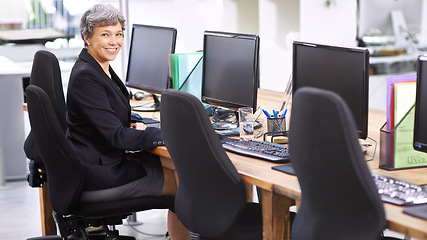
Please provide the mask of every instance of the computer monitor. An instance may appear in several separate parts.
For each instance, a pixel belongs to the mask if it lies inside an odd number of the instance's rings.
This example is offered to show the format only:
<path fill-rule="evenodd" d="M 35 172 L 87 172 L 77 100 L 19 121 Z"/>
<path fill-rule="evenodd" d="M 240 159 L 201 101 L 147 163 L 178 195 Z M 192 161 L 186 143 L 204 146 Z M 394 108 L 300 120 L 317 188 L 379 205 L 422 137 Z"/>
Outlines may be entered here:
<path fill-rule="evenodd" d="M 420 55 L 418 58 L 417 70 L 416 93 L 415 108 L 414 131 L 414 139 L 413 141 L 414 149 L 423 152 L 427 152 L 427 55 Z"/>
<path fill-rule="evenodd" d="M 257 105 L 257 92 L 259 81 L 259 36 L 255 35 L 236 33 L 215 32 L 207 31 L 204 34 L 203 65 L 202 88 L 202 101 L 211 105 L 224 107 L 229 109 L 236 110 L 241 107 L 250 106 L 255 112 Z"/>
<path fill-rule="evenodd" d="M 159 101 L 156 94 L 161 94 L 164 90 L 168 88 L 170 79 L 169 70 L 169 62 L 170 54 L 174 53 L 175 49 L 176 38 L 177 30 L 174 28 L 154 26 L 134 24 L 132 28 L 132 33 L 130 46 L 126 80 L 126 86 L 146 91 L 152 94 L 155 103 L 150 106 L 144 105 L 133 107 L 134 110 L 145 111 L 159 111 Z"/>
<path fill-rule="evenodd" d="M 369 50 L 362 48 L 354 48 L 324 45 L 305 42 L 294 41 L 293 46 L 293 71 L 292 76 L 293 92 L 304 86 L 309 86 L 329 90 L 335 92 L 343 98 L 349 107 L 353 115 L 357 129 L 360 138 L 366 139 L 368 126 L 368 99 L 369 77 Z"/>

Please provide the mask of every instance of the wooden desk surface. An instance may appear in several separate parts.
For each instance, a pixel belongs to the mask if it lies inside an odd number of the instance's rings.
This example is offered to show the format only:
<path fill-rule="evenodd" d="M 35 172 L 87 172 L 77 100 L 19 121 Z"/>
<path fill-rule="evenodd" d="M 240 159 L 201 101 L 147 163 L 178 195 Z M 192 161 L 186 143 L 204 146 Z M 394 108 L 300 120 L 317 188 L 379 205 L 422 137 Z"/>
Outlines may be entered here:
<path fill-rule="evenodd" d="M 427 168 L 421 168 L 390 171 L 384 170 L 379 168 L 379 141 L 380 127 L 385 123 L 386 116 L 384 111 L 376 110 L 370 110 L 369 115 L 369 123 L 368 136 L 376 140 L 378 144 L 376 150 L 373 160 L 368 162 L 368 166 L 372 172 L 400 179 L 406 181 L 422 185 L 427 184 Z M 427 239 L 427 221 L 407 215 L 402 213 L 403 207 L 396 206 L 391 204 L 385 203 L 384 206 L 388 223 L 387 228 L 391 230 L 407 235 L 405 236 L 421 239 Z M 299 201 L 301 197 L 301 192 L 298 181 L 296 177 L 289 179 L 290 174 L 285 177 L 276 177 L 276 175 L 272 175 L 275 179 L 274 192 Z M 374 146 L 369 147 L 366 159 L 371 159 L 374 153 Z M 365 141 L 369 143 L 369 139 Z"/>
<path fill-rule="evenodd" d="M 255 185 L 267 191 L 272 191 L 274 195 L 269 197 L 274 203 L 275 195 L 285 196 L 287 199 L 300 200 L 301 192 L 297 178 L 287 174 L 272 170 L 271 167 L 276 164 L 231 153 L 227 153 L 233 163 L 246 183 Z M 427 168 L 421 168 L 406 170 L 387 171 L 379 168 L 379 153 L 380 145 L 379 141 L 380 129 L 386 120 L 385 112 L 380 110 L 370 110 L 368 122 L 368 136 L 376 141 L 377 145 L 375 149 L 375 142 L 369 139 L 361 141 L 371 144 L 366 155 L 367 160 L 373 159 L 367 163 L 372 172 L 394 177 L 407 181 L 422 185 L 427 183 Z M 404 208 L 389 204 L 384 204 L 388 223 L 387 227 L 391 230 L 413 237 L 421 239 L 427 239 L 427 221 L 409 216 L 401 212 Z M 263 108 L 270 109 L 277 108 L 280 104 L 282 93 L 260 90 L 259 99 L 258 104 Z M 158 154 L 168 156 L 167 149 L 163 147 L 153 150 Z M 273 239 L 279 239 L 277 235 L 280 235 L 275 228 L 269 230 Z M 276 220 L 272 220 L 271 225 L 280 224 L 280 222 L 273 223 Z M 279 206 L 272 206 L 274 212 L 276 212 L 275 208 Z M 285 202 L 286 207 L 292 203 Z M 285 236 L 289 233 L 285 229 Z M 286 210 L 281 206 L 282 211 Z M 269 217 L 279 217 L 270 215 Z M 283 213 L 280 217 L 284 217 Z"/>
<path fill-rule="evenodd" d="M 294 202 L 294 200 L 300 200 L 301 192 L 297 177 L 270 169 L 276 164 L 227 152 L 228 155 L 245 182 L 252 185 L 256 185 L 262 190 L 264 231 L 264 239 L 289 239 L 289 226 L 285 227 L 285 222 L 288 222 L 289 212 L 289 208 Z M 370 110 L 368 122 L 369 128 L 368 136 L 376 140 L 377 142 L 376 152 L 373 141 L 369 139 L 365 141 L 373 145 L 368 148 L 366 159 L 374 158 L 367 163 L 372 172 L 394 177 L 407 181 L 419 184 L 427 184 L 427 168 L 420 168 L 407 170 L 387 171 L 378 168 L 379 158 L 379 130 L 386 119 L 385 112 L 378 110 Z M 399 232 L 411 237 L 422 239 L 427 239 L 427 221 L 412 217 L 402 213 L 403 208 L 389 204 L 384 204 L 388 223 L 387 227 L 391 230 Z M 279 108 L 282 100 L 283 93 L 264 90 L 259 90 L 258 105 L 262 108 L 268 109 Z M 169 154 L 166 147 L 159 147 L 150 151 L 153 153 L 170 158 Z M 158 118 L 158 113 L 149 113 L 148 116 Z M 45 218 L 41 222 L 49 222 Z M 47 231 L 43 234 L 53 234 Z"/>

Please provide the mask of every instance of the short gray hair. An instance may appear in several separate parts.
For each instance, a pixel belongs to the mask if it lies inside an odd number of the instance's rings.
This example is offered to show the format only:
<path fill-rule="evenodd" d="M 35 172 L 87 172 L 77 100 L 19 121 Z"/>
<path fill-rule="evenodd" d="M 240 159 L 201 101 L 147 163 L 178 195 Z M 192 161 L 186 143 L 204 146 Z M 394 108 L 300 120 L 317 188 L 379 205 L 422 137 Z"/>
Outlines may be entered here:
<path fill-rule="evenodd" d="M 85 12 L 81 17 L 80 26 L 80 30 L 82 39 L 84 40 L 84 37 L 90 38 L 93 34 L 95 27 L 111 26 L 116 25 L 118 21 L 121 25 L 123 32 L 125 29 L 125 20 L 123 16 L 120 11 L 115 8 L 111 5 L 96 4 Z M 87 44 L 85 41 L 85 47 Z"/>

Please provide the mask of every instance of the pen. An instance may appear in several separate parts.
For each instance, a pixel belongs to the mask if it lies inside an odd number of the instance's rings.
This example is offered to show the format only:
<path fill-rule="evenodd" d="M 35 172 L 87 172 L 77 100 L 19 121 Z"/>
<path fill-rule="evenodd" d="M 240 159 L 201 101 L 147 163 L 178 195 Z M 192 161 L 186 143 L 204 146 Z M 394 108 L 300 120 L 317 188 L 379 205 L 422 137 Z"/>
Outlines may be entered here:
<path fill-rule="evenodd" d="M 264 109 L 262 109 L 263 113 L 268 117 L 266 118 L 271 118 L 271 115 Z"/>
<path fill-rule="evenodd" d="M 287 109 L 286 108 L 283 115 L 283 119 L 285 117 L 287 113 Z"/>
<path fill-rule="evenodd" d="M 276 110 L 273 109 L 273 114 L 275 118 L 279 118 L 278 117 Z"/>

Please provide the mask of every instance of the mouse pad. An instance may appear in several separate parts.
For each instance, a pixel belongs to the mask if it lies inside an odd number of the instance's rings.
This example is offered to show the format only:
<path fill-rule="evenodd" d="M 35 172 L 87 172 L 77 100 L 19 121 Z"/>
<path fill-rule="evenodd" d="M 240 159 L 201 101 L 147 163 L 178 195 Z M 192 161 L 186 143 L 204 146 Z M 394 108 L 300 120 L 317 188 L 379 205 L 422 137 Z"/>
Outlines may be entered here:
<path fill-rule="evenodd" d="M 427 205 L 421 205 L 419 206 L 412 206 L 404 209 L 403 212 L 404 213 L 412 216 L 415 217 L 427 220 Z"/>
<path fill-rule="evenodd" d="M 287 164 L 285 165 L 281 165 L 273 166 L 272 169 L 283 172 L 288 174 L 295 175 L 295 174 L 292 164 Z"/>

